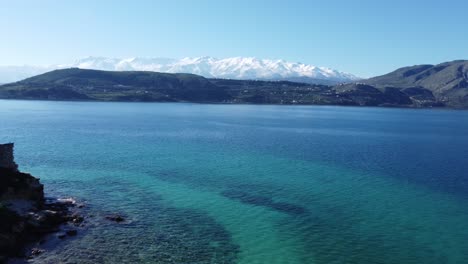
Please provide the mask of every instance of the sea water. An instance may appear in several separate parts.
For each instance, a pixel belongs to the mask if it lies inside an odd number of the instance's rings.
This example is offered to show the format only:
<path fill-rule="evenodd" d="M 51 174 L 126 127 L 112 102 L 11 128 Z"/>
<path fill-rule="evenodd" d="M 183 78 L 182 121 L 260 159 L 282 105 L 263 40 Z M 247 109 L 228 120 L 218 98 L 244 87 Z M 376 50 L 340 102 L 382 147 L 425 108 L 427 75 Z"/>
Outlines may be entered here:
<path fill-rule="evenodd" d="M 78 229 L 79 235 L 48 247 L 46 252 L 30 261 L 34 263 L 243 263 L 418 263 L 468 263 L 468 111 L 310 106 L 220 105 L 185 104 L 10 101 L 1 100 L 0 105 L 0 142 L 15 142 L 16 160 L 22 171 L 30 172 L 45 184 L 47 196 L 72 197 L 85 204 L 86 218 L 85 226 Z M 122 214 L 127 221 L 119 224 L 104 219 L 109 214 Z"/>

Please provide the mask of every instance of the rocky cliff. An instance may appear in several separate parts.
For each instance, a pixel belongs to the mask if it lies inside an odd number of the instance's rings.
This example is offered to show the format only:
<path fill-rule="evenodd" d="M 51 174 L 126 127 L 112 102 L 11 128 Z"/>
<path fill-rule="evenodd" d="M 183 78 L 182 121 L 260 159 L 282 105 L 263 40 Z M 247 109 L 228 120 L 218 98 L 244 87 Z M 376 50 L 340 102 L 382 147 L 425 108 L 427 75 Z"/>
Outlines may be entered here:
<path fill-rule="evenodd" d="M 38 179 L 28 174 L 19 172 L 17 164 L 14 161 L 13 147 L 14 148 L 13 142 L 8 144 L 0 144 L 0 201 L 4 201 L 21 200 L 28 201 L 37 205 L 41 204 L 44 200 L 43 186 Z"/>
<path fill-rule="evenodd" d="M 18 166 L 17 165 L 14 161 L 14 152 L 13 154 L 14 145 L 13 143 L 10 143 L 6 144 L 0 144 L 0 168 L 3 168 L 17 170 Z"/>
<path fill-rule="evenodd" d="M 0 263 L 4 263 L 9 257 L 21 257 L 30 255 L 24 249 L 27 244 L 35 241 L 40 238 L 45 234 L 56 232 L 61 224 L 68 222 L 79 223 L 83 220 L 80 216 L 73 214 L 70 208 L 73 204 L 68 202 L 50 201 L 45 200 L 43 186 L 38 179 L 29 174 L 20 172 L 14 160 L 13 150 L 14 144 L 0 144 Z"/>

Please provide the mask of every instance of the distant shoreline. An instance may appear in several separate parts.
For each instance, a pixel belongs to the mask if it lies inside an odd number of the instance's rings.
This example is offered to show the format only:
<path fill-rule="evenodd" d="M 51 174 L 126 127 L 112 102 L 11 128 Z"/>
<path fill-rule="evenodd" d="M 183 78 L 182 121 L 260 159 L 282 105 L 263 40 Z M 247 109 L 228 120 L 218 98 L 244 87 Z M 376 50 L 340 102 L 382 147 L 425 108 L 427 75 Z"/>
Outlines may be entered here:
<path fill-rule="evenodd" d="M 335 107 L 358 108 L 367 108 L 390 109 L 401 109 L 424 110 L 450 110 L 467 111 L 468 108 L 459 108 L 443 106 L 439 107 L 425 107 L 403 106 L 377 106 L 355 105 L 345 105 L 323 104 L 270 104 L 266 103 L 262 104 L 256 103 L 233 103 L 211 102 L 189 102 L 191 101 L 183 102 L 184 101 L 176 102 L 152 101 L 113 101 L 91 100 L 63 100 L 41 99 L 29 99 L 21 98 L 23 99 L 7 98 L 0 98 L 0 101 L 22 101 L 29 102 L 33 101 L 46 102 L 60 102 L 83 103 L 125 103 L 148 104 L 183 104 L 206 105 L 241 105 L 264 106 L 285 106 L 292 107 L 290 106 L 305 107 L 309 106 L 320 107 Z"/>
<path fill-rule="evenodd" d="M 67 101 L 134 102 L 182 102 L 216 104 L 303 105 L 369 106 L 375 107 L 422 108 L 433 108 L 446 107 L 454 109 L 468 109 L 468 89 L 466 77 L 457 75 L 458 70 L 468 65 L 468 61 L 454 61 L 433 66 L 423 65 L 399 69 L 389 74 L 357 82 L 332 85 L 314 84 L 286 81 L 238 80 L 228 79 L 212 79 L 193 74 L 179 73 L 175 74 L 143 71 L 108 71 L 71 68 L 52 71 L 17 82 L 0 86 L 0 98 L 9 99 Z M 447 78 L 453 81 L 447 83 Z"/>

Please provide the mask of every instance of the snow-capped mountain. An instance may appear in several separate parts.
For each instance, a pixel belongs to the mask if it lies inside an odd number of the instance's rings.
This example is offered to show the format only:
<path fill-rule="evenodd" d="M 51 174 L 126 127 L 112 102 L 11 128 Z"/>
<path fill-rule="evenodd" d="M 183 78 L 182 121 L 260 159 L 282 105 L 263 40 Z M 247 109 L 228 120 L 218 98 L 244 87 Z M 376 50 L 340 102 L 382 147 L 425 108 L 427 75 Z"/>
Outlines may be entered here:
<path fill-rule="evenodd" d="M 306 64 L 289 62 L 282 60 L 259 59 L 250 57 L 239 57 L 220 59 L 209 57 L 187 58 L 180 59 L 160 58 L 130 58 L 124 59 L 100 57 L 87 57 L 76 61 L 70 64 L 57 65 L 49 67 L 25 67 L 25 71 L 21 72 L 20 67 L 16 67 L 13 75 L 8 77 L 8 67 L 0 67 L 0 83 L 2 83 L 14 81 L 53 69 L 75 67 L 87 69 L 92 69 L 116 71 L 150 71 L 174 73 L 191 73 L 210 78 L 245 79 L 262 80 L 286 80 L 316 83 L 332 84 L 337 83 L 353 81 L 360 79 L 351 74 L 324 67 L 318 67 Z"/>
<path fill-rule="evenodd" d="M 238 57 L 221 59 L 210 57 L 184 58 L 179 60 L 164 58 L 137 58 L 121 59 L 97 57 L 89 57 L 77 61 L 73 64 L 68 66 L 82 68 L 123 71 L 132 70 L 155 71 L 159 72 L 180 73 L 191 73 L 201 75 L 208 78 L 249 79 L 263 79 L 280 80 L 302 78 L 306 78 L 336 82 L 345 82 L 359 79 L 351 74 L 342 72 L 324 67 L 318 67 L 306 64 L 289 62 L 282 60 L 274 60 Z"/>

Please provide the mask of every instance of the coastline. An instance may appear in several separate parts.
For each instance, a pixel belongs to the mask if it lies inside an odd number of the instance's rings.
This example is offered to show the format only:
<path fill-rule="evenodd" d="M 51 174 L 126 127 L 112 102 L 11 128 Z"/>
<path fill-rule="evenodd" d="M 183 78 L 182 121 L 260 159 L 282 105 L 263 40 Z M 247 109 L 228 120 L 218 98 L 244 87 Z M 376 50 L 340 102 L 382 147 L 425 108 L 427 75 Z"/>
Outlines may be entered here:
<path fill-rule="evenodd" d="M 39 246 L 45 242 L 43 239 L 50 234 L 56 234 L 59 239 L 76 236 L 78 227 L 83 227 L 84 219 L 79 209 L 85 206 L 77 204 L 75 200 L 71 198 L 46 198 L 44 194 L 44 186 L 40 183 L 39 179 L 27 173 L 20 172 L 14 160 L 13 150 L 14 144 L 0 144 L 0 217 L 0 263 L 6 263 L 11 259 L 29 259 L 46 251 Z"/>
<path fill-rule="evenodd" d="M 265 103 L 261 104 L 257 103 L 239 102 L 202 102 L 180 101 L 169 102 L 167 101 L 119 101 L 89 100 L 70 100 L 48 99 L 36 99 L 14 98 L 0 98 L 0 101 L 23 101 L 28 102 L 32 101 L 45 102 L 61 102 L 84 103 L 125 103 L 132 104 L 130 103 L 141 104 L 183 104 L 206 105 L 243 105 L 250 106 L 248 105 L 257 106 L 283 106 L 288 107 L 292 106 L 303 107 L 333 107 L 356 108 L 365 108 L 388 109 L 400 109 L 423 110 L 448 110 L 467 111 L 468 108 L 456 107 L 441 106 L 421 107 L 398 105 L 383 105 L 379 106 L 361 105 L 354 105 L 332 104 L 275 104 Z"/>

